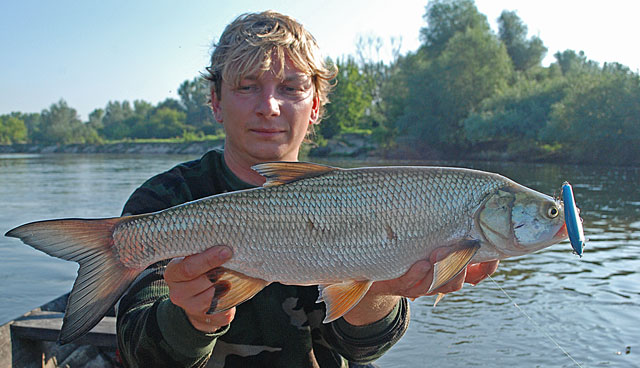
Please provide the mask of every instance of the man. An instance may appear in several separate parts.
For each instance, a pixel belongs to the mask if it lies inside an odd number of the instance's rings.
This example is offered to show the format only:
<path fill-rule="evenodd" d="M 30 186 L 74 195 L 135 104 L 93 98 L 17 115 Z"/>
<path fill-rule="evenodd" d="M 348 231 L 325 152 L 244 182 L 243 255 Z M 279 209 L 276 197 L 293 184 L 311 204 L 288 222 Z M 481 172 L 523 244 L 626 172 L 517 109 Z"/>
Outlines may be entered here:
<path fill-rule="evenodd" d="M 403 276 L 397 279 L 374 283 L 360 303 L 338 320 L 323 325 L 324 303 L 316 303 L 318 292 L 315 286 L 295 286 L 272 283 L 250 300 L 227 311 L 212 315 L 206 314 L 216 290 L 206 274 L 232 257 L 232 250 L 225 246 L 217 246 L 199 254 L 153 265 L 140 276 L 121 300 L 118 309 L 118 340 L 121 357 L 127 366 L 197 366 L 294 367 L 309 366 L 338 367 L 353 363 L 365 364 L 378 358 L 400 338 L 408 326 L 408 305 L 405 297 L 413 298 L 426 294 L 432 279 L 432 260 L 419 261 Z M 123 213 L 135 214 L 155 211 L 214 194 L 260 186 L 265 179 L 250 168 L 255 164 L 267 161 L 296 161 L 302 143 L 313 124 L 319 123 L 335 71 L 326 66 L 311 35 L 295 20 L 274 12 L 243 15 L 227 26 L 213 52 L 207 78 L 211 83 L 211 106 L 216 120 L 223 125 L 226 135 L 224 150 L 207 152 L 201 159 L 182 164 L 149 180 L 134 192 L 124 207 Z M 475 283 L 496 270 L 497 262 L 472 266 L 454 280 L 437 291 L 444 293 L 460 289 L 464 280 Z"/>

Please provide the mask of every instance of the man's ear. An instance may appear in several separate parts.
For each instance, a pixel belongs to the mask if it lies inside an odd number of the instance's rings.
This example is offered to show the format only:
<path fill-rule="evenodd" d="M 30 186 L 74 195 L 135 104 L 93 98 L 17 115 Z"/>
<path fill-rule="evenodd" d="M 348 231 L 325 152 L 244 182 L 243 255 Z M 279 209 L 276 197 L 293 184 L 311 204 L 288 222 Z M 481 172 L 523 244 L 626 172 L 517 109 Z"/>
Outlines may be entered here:
<path fill-rule="evenodd" d="M 316 123 L 318 119 L 319 115 L 320 104 L 319 97 L 316 93 L 313 98 L 313 102 L 312 109 L 310 116 L 309 123 L 311 125 Z"/>
<path fill-rule="evenodd" d="M 214 117 L 218 123 L 223 123 L 222 110 L 221 103 L 220 105 L 220 100 L 217 95 L 215 91 L 215 87 L 210 88 L 211 96 L 211 106 Z"/>

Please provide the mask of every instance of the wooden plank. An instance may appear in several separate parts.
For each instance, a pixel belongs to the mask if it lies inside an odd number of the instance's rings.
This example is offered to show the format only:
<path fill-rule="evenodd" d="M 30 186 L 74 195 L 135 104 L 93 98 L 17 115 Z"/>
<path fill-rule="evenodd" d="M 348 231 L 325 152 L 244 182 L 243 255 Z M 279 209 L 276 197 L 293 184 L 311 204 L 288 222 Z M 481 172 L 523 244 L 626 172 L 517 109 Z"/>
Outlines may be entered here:
<path fill-rule="evenodd" d="M 0 326 L 0 368 L 12 368 L 12 360 L 11 349 L 12 345 L 11 342 L 11 338 L 10 327 L 8 323 Z"/>
<path fill-rule="evenodd" d="M 15 320 L 11 325 L 11 335 L 20 338 L 34 340 L 57 341 L 62 324 L 64 313 L 59 312 L 41 311 L 34 311 L 28 315 Z M 104 317 L 93 329 L 83 336 L 73 341 L 76 344 L 88 344 L 103 347 L 117 347 L 116 332 L 116 317 Z"/>

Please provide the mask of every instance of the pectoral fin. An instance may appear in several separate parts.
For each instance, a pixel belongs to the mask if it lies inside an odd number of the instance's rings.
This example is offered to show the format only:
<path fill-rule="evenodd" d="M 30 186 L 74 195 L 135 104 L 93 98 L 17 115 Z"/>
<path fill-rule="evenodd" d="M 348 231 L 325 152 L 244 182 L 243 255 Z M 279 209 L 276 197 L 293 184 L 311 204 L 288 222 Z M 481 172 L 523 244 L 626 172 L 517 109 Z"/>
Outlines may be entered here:
<path fill-rule="evenodd" d="M 338 319 L 352 309 L 360 301 L 370 288 L 372 281 L 350 281 L 337 284 L 327 285 L 319 289 L 322 291 L 319 300 L 325 301 L 326 307 L 326 316 L 323 322 L 328 323 Z"/>
<path fill-rule="evenodd" d="M 454 278 L 461 272 L 462 272 L 469 263 L 480 247 L 479 241 L 465 241 L 461 249 L 454 251 L 443 259 L 435 263 L 433 269 L 434 276 L 430 287 L 427 293 L 434 291 L 447 283 Z"/>
<path fill-rule="evenodd" d="M 270 283 L 262 279 L 252 278 L 240 273 L 224 268 L 217 268 L 207 272 L 207 276 L 214 285 L 215 293 L 212 299 L 210 308 L 206 314 L 211 314 L 227 310 L 251 298 Z"/>
<path fill-rule="evenodd" d="M 438 303 L 445 295 L 444 293 L 438 293 L 435 301 L 434 302 L 433 307 L 437 307 L 436 306 Z"/>

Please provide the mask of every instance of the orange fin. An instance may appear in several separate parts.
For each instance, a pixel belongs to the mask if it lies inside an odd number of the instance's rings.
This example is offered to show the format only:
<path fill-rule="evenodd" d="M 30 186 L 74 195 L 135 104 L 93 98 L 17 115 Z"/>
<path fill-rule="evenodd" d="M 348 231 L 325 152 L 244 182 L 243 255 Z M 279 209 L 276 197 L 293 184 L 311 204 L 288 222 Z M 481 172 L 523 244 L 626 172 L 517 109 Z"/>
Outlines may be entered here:
<path fill-rule="evenodd" d="M 443 259 L 435 263 L 433 269 L 433 281 L 427 293 L 429 293 L 439 288 L 447 283 L 454 278 L 465 269 L 479 249 L 480 245 L 478 241 L 465 241 L 464 248 L 454 251 Z"/>
<path fill-rule="evenodd" d="M 349 281 L 341 283 L 328 285 L 322 288 L 319 300 L 325 301 L 326 307 L 326 316 L 323 322 L 328 323 L 333 321 L 341 317 L 353 308 L 362 299 L 369 289 L 373 282 L 371 281 Z"/>
<path fill-rule="evenodd" d="M 301 162 L 268 162 L 252 166 L 251 168 L 267 179 L 266 183 L 262 186 L 269 187 L 290 183 L 299 180 L 318 176 L 341 169 L 335 167 L 313 163 Z"/>
<path fill-rule="evenodd" d="M 264 280 L 247 276 L 241 273 L 221 267 L 210 270 L 207 274 L 208 279 L 214 284 L 215 292 L 210 308 L 206 314 L 211 314 L 227 310 L 253 297 L 270 283 Z"/>
<path fill-rule="evenodd" d="M 121 261 L 115 249 L 112 235 L 115 228 L 122 222 L 129 220 L 136 216 L 101 219 L 65 219 L 34 222 L 20 226 L 9 231 L 6 236 L 18 238 L 29 245 L 52 256 L 79 263 L 78 274 L 69 297 L 58 341 L 63 344 L 73 341 L 94 327 L 123 294 L 132 282 L 143 269 L 134 269 L 126 267 Z"/>
<path fill-rule="evenodd" d="M 445 295 L 444 293 L 439 293 L 438 292 L 437 297 L 433 305 L 433 307 L 437 307 L 436 306 L 438 303 Z"/>

